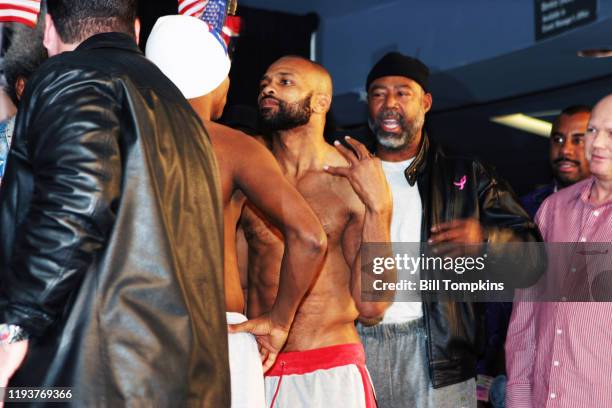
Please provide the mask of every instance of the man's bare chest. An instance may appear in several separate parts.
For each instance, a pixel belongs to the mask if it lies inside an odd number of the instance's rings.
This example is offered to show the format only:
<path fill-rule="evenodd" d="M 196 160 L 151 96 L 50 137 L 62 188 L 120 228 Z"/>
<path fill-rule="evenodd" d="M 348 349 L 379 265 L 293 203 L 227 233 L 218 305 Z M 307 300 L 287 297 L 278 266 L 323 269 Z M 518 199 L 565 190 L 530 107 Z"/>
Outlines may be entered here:
<path fill-rule="evenodd" d="M 352 190 L 348 190 L 339 183 L 330 182 L 325 178 L 315 179 L 312 178 L 293 184 L 317 216 L 328 238 L 328 243 L 335 240 L 340 240 L 352 213 L 351 202 L 354 198 Z M 243 226 L 248 239 L 261 244 L 283 244 L 282 232 L 269 221 L 262 212 L 249 205 L 243 214 Z"/>

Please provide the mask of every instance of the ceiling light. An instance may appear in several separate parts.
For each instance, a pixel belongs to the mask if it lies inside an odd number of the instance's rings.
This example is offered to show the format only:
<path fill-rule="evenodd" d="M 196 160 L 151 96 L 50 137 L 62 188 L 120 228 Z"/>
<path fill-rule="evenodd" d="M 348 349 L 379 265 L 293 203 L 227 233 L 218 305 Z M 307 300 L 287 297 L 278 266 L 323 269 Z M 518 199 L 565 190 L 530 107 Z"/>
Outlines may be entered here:
<path fill-rule="evenodd" d="M 608 48 L 593 48 L 591 49 L 585 49 L 578 51 L 577 55 L 581 57 L 598 58 L 602 58 L 611 57 L 612 55 L 612 49 Z"/>
<path fill-rule="evenodd" d="M 549 137 L 552 129 L 552 123 L 519 113 L 510 115 L 496 116 L 491 118 L 492 122 L 496 123 L 520 130 L 530 133 L 545 137 Z"/>

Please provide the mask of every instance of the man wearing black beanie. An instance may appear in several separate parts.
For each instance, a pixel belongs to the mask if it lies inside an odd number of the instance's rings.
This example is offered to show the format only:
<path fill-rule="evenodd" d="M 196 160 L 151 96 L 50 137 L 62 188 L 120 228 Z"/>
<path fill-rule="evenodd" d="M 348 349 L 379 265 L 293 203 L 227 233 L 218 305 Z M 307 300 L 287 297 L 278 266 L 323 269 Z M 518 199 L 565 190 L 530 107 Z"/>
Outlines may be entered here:
<path fill-rule="evenodd" d="M 388 53 L 371 69 L 366 82 L 369 110 L 369 124 L 377 140 L 376 154 L 381 160 L 393 197 L 391 236 L 393 242 L 412 243 L 426 242 L 434 246 L 455 243 L 472 244 L 508 242 L 531 242 L 540 240 L 539 232 L 516 200 L 508 185 L 491 170 L 475 160 L 447 155 L 442 148 L 434 144 L 423 131 L 425 116 L 432 106 L 432 95 L 427 92 L 429 69 L 420 60 L 397 53 Z M 367 362 L 377 394 L 379 407 L 417 407 L 421 408 L 476 407 L 476 364 L 478 349 L 476 340 L 482 337 L 481 316 L 474 303 L 441 301 L 423 298 L 421 302 L 400 302 L 397 298 L 378 325 L 361 318 L 358 330 L 366 351 Z M 525 265 L 518 274 L 525 273 L 525 278 L 539 271 L 539 265 Z M 421 279 L 425 279 L 426 271 L 421 271 Z"/>

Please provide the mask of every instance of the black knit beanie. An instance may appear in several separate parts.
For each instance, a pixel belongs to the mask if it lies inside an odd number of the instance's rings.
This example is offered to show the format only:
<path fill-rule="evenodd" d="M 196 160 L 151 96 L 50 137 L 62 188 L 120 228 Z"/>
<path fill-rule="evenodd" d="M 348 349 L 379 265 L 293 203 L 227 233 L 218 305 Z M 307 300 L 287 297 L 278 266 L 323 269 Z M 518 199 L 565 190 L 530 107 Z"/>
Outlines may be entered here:
<path fill-rule="evenodd" d="M 390 52 L 381 58 L 374 66 L 368 75 L 366 83 L 366 91 L 368 91 L 371 84 L 376 79 L 387 76 L 402 76 L 413 80 L 419 84 L 426 92 L 427 88 L 429 73 L 429 68 L 418 59 L 403 55 L 397 52 Z"/>

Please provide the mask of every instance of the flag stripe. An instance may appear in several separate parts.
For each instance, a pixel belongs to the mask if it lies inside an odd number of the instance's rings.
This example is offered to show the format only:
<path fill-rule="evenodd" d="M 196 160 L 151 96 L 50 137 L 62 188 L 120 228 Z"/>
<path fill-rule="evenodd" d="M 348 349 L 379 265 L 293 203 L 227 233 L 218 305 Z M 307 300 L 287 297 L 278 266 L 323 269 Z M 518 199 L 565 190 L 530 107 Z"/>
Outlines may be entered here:
<path fill-rule="evenodd" d="M 186 15 L 193 16 L 197 16 L 197 14 L 202 12 L 204 9 L 204 5 L 200 3 L 195 3 L 182 11 L 181 14 Z"/>
<path fill-rule="evenodd" d="M 206 1 L 198 0 L 185 0 L 181 2 L 179 2 L 179 5 L 178 10 L 179 14 L 187 14 L 186 11 L 187 9 L 191 8 L 196 5 L 200 5 L 203 9 L 205 6 Z"/>
<path fill-rule="evenodd" d="M 9 1 L 0 1 L 0 21 L 5 22 L 15 22 L 25 24 L 31 27 L 36 26 L 40 9 L 40 0 L 11 0 Z"/>
<path fill-rule="evenodd" d="M 0 15 L 0 22 L 14 22 L 23 24 L 32 28 L 36 27 L 36 22 L 30 19 L 18 17 L 16 16 L 4 16 Z"/>
<path fill-rule="evenodd" d="M 36 21 L 37 17 L 37 13 L 18 10 L 0 10 L 0 16 L 8 18 L 13 17 L 31 20 Z"/>
<path fill-rule="evenodd" d="M 34 8 L 17 5 L 10 5 L 0 2 L 0 10 L 11 10 L 27 12 L 37 15 L 38 15 L 39 11 L 39 9 L 34 9 Z"/>
<path fill-rule="evenodd" d="M 40 1 L 34 0 L 10 0 L 8 1 L 4 0 L 0 0 L 0 5 L 12 6 L 19 7 L 24 7 L 32 9 L 39 11 L 40 9 Z"/>

